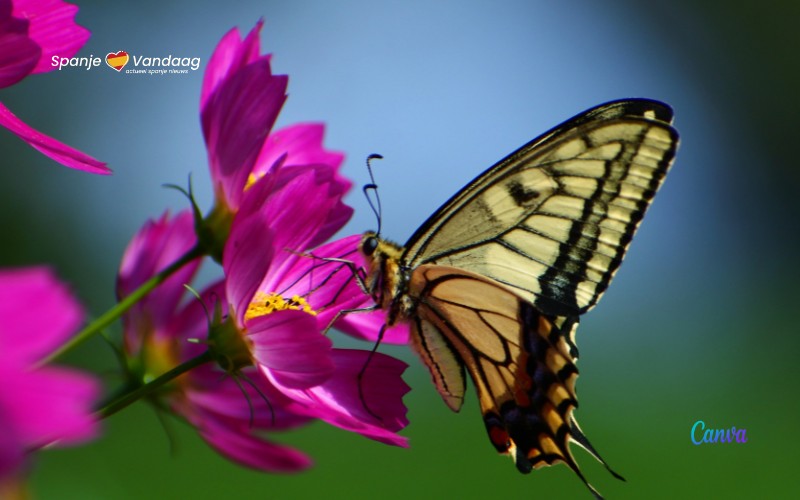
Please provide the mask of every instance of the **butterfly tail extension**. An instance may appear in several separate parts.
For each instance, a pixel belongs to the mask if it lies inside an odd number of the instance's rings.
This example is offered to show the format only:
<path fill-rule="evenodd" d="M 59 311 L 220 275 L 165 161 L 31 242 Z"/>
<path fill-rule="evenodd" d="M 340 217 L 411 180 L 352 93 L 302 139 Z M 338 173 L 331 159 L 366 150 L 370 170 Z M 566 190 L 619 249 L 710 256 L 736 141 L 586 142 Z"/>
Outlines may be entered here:
<path fill-rule="evenodd" d="M 561 334 L 561 341 L 559 345 L 567 348 L 562 350 L 562 353 L 571 357 L 573 363 L 577 362 L 579 355 L 578 349 L 575 340 L 575 335 L 579 321 L 579 316 L 572 316 L 568 317 L 557 317 L 554 322 Z M 570 435 L 572 440 L 582 447 L 607 469 L 609 473 L 620 480 L 625 481 L 625 478 L 613 470 L 598 453 L 591 444 L 583 432 L 574 416 L 571 416 L 570 425 Z"/>
<path fill-rule="evenodd" d="M 577 318 L 547 318 L 526 301 L 520 301 L 520 315 L 523 341 L 527 352 L 527 358 L 519 367 L 518 382 L 513 389 L 513 396 L 496 408 L 484 408 L 484 420 L 490 440 L 499 453 L 511 454 L 519 471 L 526 474 L 535 469 L 563 462 L 575 472 L 596 498 L 603 498 L 583 475 L 569 448 L 570 441 L 574 441 L 585 448 L 608 468 L 590 444 L 576 423 L 572 413 L 577 406 L 575 383 L 578 373 L 575 363 L 577 352 L 572 335 L 577 325 Z M 621 476 L 608 469 L 616 478 Z"/>
<path fill-rule="evenodd" d="M 626 481 L 624 477 L 619 474 L 612 469 L 610 467 L 594 448 L 580 428 L 573 416 L 570 423 L 571 431 L 571 438 L 588 452 L 609 471 L 608 472 L 616 478 L 622 481 Z"/>

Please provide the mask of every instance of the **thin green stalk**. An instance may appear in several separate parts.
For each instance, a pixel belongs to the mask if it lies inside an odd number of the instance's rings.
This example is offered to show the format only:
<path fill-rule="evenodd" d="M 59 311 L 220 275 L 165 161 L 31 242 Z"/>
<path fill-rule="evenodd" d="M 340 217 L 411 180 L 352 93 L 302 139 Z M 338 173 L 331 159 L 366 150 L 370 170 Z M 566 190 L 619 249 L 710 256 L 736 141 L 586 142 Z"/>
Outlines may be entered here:
<path fill-rule="evenodd" d="M 168 267 L 143 284 L 129 295 L 125 297 L 113 307 L 88 325 L 71 339 L 42 361 L 42 364 L 47 364 L 66 354 L 85 341 L 106 328 L 146 295 L 186 264 L 204 254 L 202 249 L 199 245 L 194 247 Z"/>
<path fill-rule="evenodd" d="M 151 381 L 131 391 L 126 393 L 98 410 L 97 411 L 99 418 L 106 418 L 123 409 L 138 400 L 145 397 L 164 385 L 186 372 L 213 360 L 214 358 L 210 351 L 207 351 L 202 354 L 168 371 Z"/>

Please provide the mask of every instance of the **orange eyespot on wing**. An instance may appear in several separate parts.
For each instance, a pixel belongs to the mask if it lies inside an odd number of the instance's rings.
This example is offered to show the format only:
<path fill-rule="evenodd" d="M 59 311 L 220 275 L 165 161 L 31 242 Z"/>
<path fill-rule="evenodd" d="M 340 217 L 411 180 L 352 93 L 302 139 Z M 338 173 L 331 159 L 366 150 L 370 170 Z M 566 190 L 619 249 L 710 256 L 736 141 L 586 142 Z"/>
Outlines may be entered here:
<path fill-rule="evenodd" d="M 465 367 L 474 383 L 490 441 L 498 452 L 511 455 L 520 471 L 526 473 L 543 466 L 564 463 L 574 470 L 593 492 L 598 493 L 586 481 L 569 448 L 570 442 L 577 442 L 605 465 L 578 427 L 573 416 L 577 403 L 575 388 L 577 351 L 573 337 L 578 318 L 548 317 L 504 286 L 487 278 L 457 268 L 423 265 L 413 271 L 408 294 L 417 298 L 417 308 L 412 329 L 412 345 L 429 368 L 439 392 L 452 409 L 458 410 L 463 399 L 463 375 Z"/>

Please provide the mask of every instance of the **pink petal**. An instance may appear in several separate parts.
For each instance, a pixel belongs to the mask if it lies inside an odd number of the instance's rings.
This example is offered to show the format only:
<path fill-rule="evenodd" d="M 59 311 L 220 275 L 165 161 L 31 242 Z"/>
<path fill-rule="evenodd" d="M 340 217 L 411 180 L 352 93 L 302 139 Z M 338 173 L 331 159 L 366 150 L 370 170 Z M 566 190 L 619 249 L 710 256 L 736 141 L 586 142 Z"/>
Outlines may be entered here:
<path fill-rule="evenodd" d="M 327 165 L 335 169 L 339 168 L 344 158 L 342 153 L 328 151 L 323 148 L 324 125 L 320 123 L 310 123 L 293 125 L 272 133 L 262 147 L 254 169 L 254 173 L 266 173 L 279 159 L 283 158 L 283 163 L 288 166 L 307 165 Z"/>
<path fill-rule="evenodd" d="M 0 22 L 0 88 L 4 88 L 17 83 L 31 73 L 41 57 L 41 48 L 27 36 L 23 27 L 22 33 L 14 32 L 12 26 L 7 23 Z M 12 24 L 25 24 L 16 22 Z"/>
<path fill-rule="evenodd" d="M 318 166 L 318 183 L 328 185 L 329 195 L 341 197 L 349 191 L 352 186 L 351 182 L 337 173 L 345 155 L 325 150 L 322 145 L 324 130 L 324 124 L 298 124 L 270 134 L 256 161 L 253 171 L 255 176 L 273 174 L 275 167 L 280 164 L 284 170 L 294 166 Z M 352 209 L 340 201 L 327 210 L 327 220 L 316 234 L 309 246 L 316 246 L 329 238 L 340 229 L 352 217 Z"/>
<path fill-rule="evenodd" d="M 216 47 L 206 66 L 201 91 L 200 107 L 201 113 L 205 108 L 209 99 L 217 89 L 221 82 L 229 75 L 231 68 L 237 66 L 235 62 L 239 55 L 239 48 L 241 44 L 239 29 L 235 27 L 225 34 Z"/>
<path fill-rule="evenodd" d="M 330 183 L 330 166 L 281 168 L 275 174 L 263 178 L 249 189 L 245 194 L 239 216 L 246 214 L 261 220 L 262 230 L 270 230 L 273 253 L 267 273 L 269 279 L 275 279 L 283 274 L 299 257 L 297 253 L 307 250 L 328 234 L 321 234 L 327 227 L 332 210 L 341 205 L 341 193 L 337 186 Z"/>
<path fill-rule="evenodd" d="M 45 267 L 32 267 L 28 268 L 0 270 L 0 363 L 13 361 L 22 364 L 34 364 L 55 350 L 73 334 L 81 323 L 84 315 L 82 308 L 65 285 L 58 280 L 50 269 Z"/>
<path fill-rule="evenodd" d="M 312 419 L 288 411 L 277 399 L 265 395 L 274 390 L 257 370 L 246 370 L 241 374 L 242 379 L 238 385 L 232 377 L 226 377 L 217 369 L 210 367 L 202 367 L 191 372 L 190 388 L 186 392 L 186 397 L 191 409 L 187 412 L 199 412 L 203 414 L 214 414 L 216 419 L 228 421 L 229 425 L 249 429 L 288 430 L 309 423 Z"/>
<path fill-rule="evenodd" d="M 214 315 L 218 307 L 223 318 L 228 315 L 224 281 L 220 280 L 210 285 L 200 293 L 200 301 L 193 296 L 189 297 L 184 306 L 171 317 L 167 325 L 156 325 L 157 331 L 162 334 L 164 339 L 171 339 L 178 359 L 186 361 L 202 354 L 207 350 L 207 345 L 203 342 L 207 339 L 209 331 L 208 315 Z M 214 373 L 218 380 L 223 373 Z M 193 370 L 192 374 L 197 373 L 199 370 Z"/>
<path fill-rule="evenodd" d="M 32 147 L 54 160 L 68 167 L 96 174 L 110 174 L 111 170 L 107 168 L 105 163 L 97 160 L 46 135 L 34 129 L 15 116 L 6 106 L 0 103 L 0 125 L 4 127 L 25 141 Z"/>
<path fill-rule="evenodd" d="M 347 314 L 341 319 L 335 323 L 334 327 L 338 330 L 348 334 L 354 337 L 373 342 L 377 341 L 381 329 L 386 323 L 386 311 L 380 310 L 371 312 Z M 380 343 L 402 345 L 406 345 L 409 340 L 409 325 L 404 323 L 399 323 L 385 329 Z"/>
<path fill-rule="evenodd" d="M 148 221 L 132 239 L 124 253 L 117 279 L 117 296 L 121 298 L 126 297 L 139 287 L 178 260 L 196 244 L 193 216 L 190 210 L 186 210 L 170 220 L 168 213 L 164 213 L 160 219 Z M 197 258 L 182 267 L 138 302 L 123 316 L 125 349 L 128 354 L 135 354 L 141 350 L 141 344 L 145 339 L 186 338 L 167 328 L 174 321 L 177 308 L 187 292 L 184 285 L 189 284 L 200 266 L 202 259 Z M 200 316 L 195 321 L 205 329 L 199 338 L 204 338 L 208 335 L 205 317 Z"/>
<path fill-rule="evenodd" d="M 374 353 L 370 358 L 370 352 L 362 350 L 338 349 L 334 353 L 334 359 L 339 377 L 333 378 L 326 388 L 325 396 L 334 405 L 347 410 L 349 414 L 364 422 L 370 422 L 392 431 L 399 431 L 407 425 L 406 410 L 401 398 L 411 389 L 402 379 L 402 374 L 408 366 L 405 362 L 379 352 Z M 364 370 L 361 385 L 363 400 L 359 397 L 357 377 Z M 376 422 L 374 414 L 381 419 Z"/>
<path fill-rule="evenodd" d="M 133 238 L 124 252 L 117 280 L 117 293 L 120 298 L 128 295 L 148 280 L 171 265 L 195 246 L 197 239 L 195 234 L 193 216 L 190 210 L 185 210 L 171 219 L 166 211 L 159 220 L 149 220 Z M 136 307 L 147 312 L 156 323 L 162 324 L 173 315 L 178 304 L 185 292 L 184 284 L 190 283 L 201 263 L 201 259 L 195 259 L 175 273 L 138 303 Z"/>
<path fill-rule="evenodd" d="M 320 182 L 328 186 L 328 195 L 335 201 L 328 211 L 326 220 L 317 232 L 314 239 L 309 242 L 309 247 L 314 247 L 319 245 L 326 241 L 342 228 L 350 219 L 353 213 L 353 209 L 343 203 L 342 199 L 352 186 L 351 182 L 340 175 L 335 168 L 330 168 L 321 165 L 316 168 L 318 173 Z"/>
<path fill-rule="evenodd" d="M 313 168 L 316 173 L 316 181 L 318 185 L 327 187 L 327 196 L 336 201 L 327 212 L 327 220 L 316 234 L 309 246 L 316 246 L 324 242 L 340 229 L 349 219 L 353 212 L 352 208 L 343 204 L 342 197 L 349 191 L 352 186 L 352 182 L 346 178 L 340 175 L 337 168 L 333 166 L 324 164 L 306 166 L 306 168 Z M 283 169 L 286 173 L 290 173 L 302 168 L 285 165 Z"/>
<path fill-rule="evenodd" d="M 359 382 L 358 377 L 369 356 L 369 351 L 334 349 L 332 356 L 337 367 L 334 375 L 321 385 L 302 390 L 280 387 L 281 392 L 295 401 L 297 406 L 291 406 L 290 410 L 316 417 L 343 429 L 355 432 L 383 443 L 407 447 L 407 439 L 395 433 L 407 425 L 406 410 L 401 398 L 410 390 L 400 376 L 407 366 L 404 362 L 376 352 L 369 362 L 363 379 Z M 359 383 L 362 389 L 364 402 L 359 395 Z"/>
<path fill-rule="evenodd" d="M 314 247 L 324 242 L 329 239 L 341 229 L 350 219 L 354 212 L 353 208 L 346 205 L 340 198 L 329 211 L 328 216 L 326 220 L 317 233 L 316 238 L 310 242 L 309 246 Z"/>
<path fill-rule="evenodd" d="M 0 406 L 10 417 L 15 432 L 29 449 L 52 444 L 63 445 L 79 443 L 96 436 L 98 429 L 97 422 L 92 412 L 92 405 L 100 394 L 100 386 L 93 378 L 69 369 L 46 367 L 31 371 L 15 371 L 8 366 L 3 372 L 4 387 L 0 393 Z"/>
<path fill-rule="evenodd" d="M 206 67 L 201 91 L 200 110 L 204 109 L 210 97 L 225 79 L 248 64 L 262 58 L 269 61 L 270 55 L 259 56 L 259 36 L 260 30 L 264 22 L 260 20 L 250 32 L 245 40 L 241 41 L 239 30 L 235 27 L 225 34 L 215 49 Z"/>
<path fill-rule="evenodd" d="M 278 273 L 279 263 L 290 257 L 296 257 L 295 252 L 300 252 L 310 248 L 310 243 L 317 238 L 317 234 L 327 218 L 328 211 L 339 201 L 336 195 L 331 196 L 329 186 L 323 183 L 318 168 L 281 169 L 277 176 L 289 179 L 285 184 L 271 193 L 268 202 L 262 206 L 261 216 L 265 224 L 273 233 L 273 247 L 277 251 L 269 272 Z"/>
<path fill-rule="evenodd" d="M 266 288 L 277 290 L 287 290 L 287 294 L 304 296 L 311 290 L 315 291 L 309 298 L 315 309 L 320 309 L 329 305 L 342 295 L 349 301 L 354 296 L 362 300 L 366 294 L 357 286 L 352 270 L 345 263 L 328 261 L 334 259 L 353 262 L 356 268 L 360 266 L 355 260 L 358 256 L 357 246 L 360 239 L 359 235 L 352 235 L 326 244 L 310 251 L 308 255 L 302 255 L 295 259 L 290 267 L 286 267 L 286 272 L 280 275 L 272 275 L 264 283 Z M 346 281 L 350 286 L 343 290 Z"/>
<path fill-rule="evenodd" d="M 226 278 L 226 296 L 233 309 L 231 313 L 236 315 L 236 324 L 240 326 L 244 324 L 244 315 L 249 305 L 265 276 L 274 252 L 270 233 L 264 229 L 263 222 L 258 213 L 250 214 L 240 212 L 234 219 L 230 234 L 223 252 L 223 267 Z"/>
<path fill-rule="evenodd" d="M 220 421 L 224 420 L 231 426 L 270 430 L 287 430 L 305 425 L 311 421 L 309 417 L 298 415 L 287 410 L 283 403 L 286 398 L 279 395 L 257 369 L 245 369 L 239 376 L 239 383 L 232 377 L 224 375 L 218 368 L 207 365 L 194 370 L 190 374 L 190 381 L 185 393 L 188 411 L 180 411 L 184 413 L 200 412 L 206 414 L 212 414 Z"/>
<path fill-rule="evenodd" d="M 335 369 L 331 356 L 332 342 L 320 332 L 316 319 L 305 311 L 285 310 L 250 319 L 247 323 L 248 338 L 253 344 L 253 355 L 262 372 L 269 373 L 270 378 L 282 386 L 290 388 L 305 388 L 320 384 L 329 378 Z"/>
<path fill-rule="evenodd" d="M 361 237 L 357 235 L 352 235 L 323 245 L 294 260 L 291 266 L 286 268 L 286 272 L 280 275 L 271 275 L 268 280 L 264 282 L 266 288 L 277 290 L 286 290 L 291 294 L 306 295 L 309 290 L 315 290 L 309 299 L 316 309 L 329 306 L 335 299 L 350 300 L 354 297 L 360 300 L 364 300 L 365 294 L 358 286 L 353 274 L 353 270 L 342 262 L 333 262 L 328 259 L 333 259 L 352 262 L 356 270 L 361 267 L 357 246 Z M 346 283 L 350 286 L 342 290 Z M 332 285 L 328 282 L 333 279 Z M 342 294 L 345 298 L 341 299 Z"/>
<path fill-rule="evenodd" d="M 272 76 L 268 60 L 262 58 L 237 71 L 221 82 L 215 92 L 209 96 L 201 112 L 201 119 L 209 156 L 209 161 L 216 192 L 223 193 L 230 208 L 236 210 L 257 156 L 286 98 L 287 77 L 283 75 Z"/>
<path fill-rule="evenodd" d="M 292 448 L 276 444 L 242 431 L 241 429 L 233 429 L 211 418 L 205 418 L 201 421 L 194 423 L 202 437 L 221 454 L 236 462 L 251 468 L 272 472 L 294 472 L 306 469 L 312 465 L 311 460 L 304 454 Z"/>
<path fill-rule="evenodd" d="M 71 57 L 75 55 L 90 37 L 90 31 L 74 23 L 74 18 L 78 11 L 78 7 L 58 0 L 13 0 L 13 17 L 27 20 L 29 24 L 28 34 L 41 48 L 41 58 L 32 73 L 48 72 L 56 68 L 51 63 L 52 56 Z"/>
<path fill-rule="evenodd" d="M 18 474 L 24 463 L 26 458 L 25 447 L 17 433 L 9 413 L 3 405 L 3 398 L 0 394 L 0 493 L 1 495 L 4 480 Z"/>

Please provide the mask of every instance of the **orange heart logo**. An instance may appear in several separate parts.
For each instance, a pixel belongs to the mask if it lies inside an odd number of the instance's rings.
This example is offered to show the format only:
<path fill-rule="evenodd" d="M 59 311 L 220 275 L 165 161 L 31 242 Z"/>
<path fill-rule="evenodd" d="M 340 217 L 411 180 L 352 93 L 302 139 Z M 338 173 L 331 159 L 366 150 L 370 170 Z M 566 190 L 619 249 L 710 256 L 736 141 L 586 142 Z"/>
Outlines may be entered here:
<path fill-rule="evenodd" d="M 105 59 L 107 64 L 118 72 L 120 72 L 129 61 L 129 56 L 127 52 L 121 50 L 115 53 L 108 53 Z"/>

